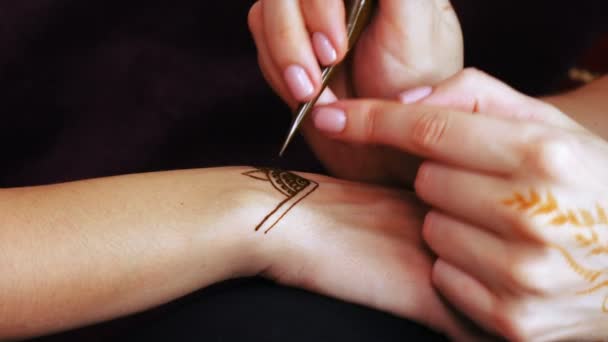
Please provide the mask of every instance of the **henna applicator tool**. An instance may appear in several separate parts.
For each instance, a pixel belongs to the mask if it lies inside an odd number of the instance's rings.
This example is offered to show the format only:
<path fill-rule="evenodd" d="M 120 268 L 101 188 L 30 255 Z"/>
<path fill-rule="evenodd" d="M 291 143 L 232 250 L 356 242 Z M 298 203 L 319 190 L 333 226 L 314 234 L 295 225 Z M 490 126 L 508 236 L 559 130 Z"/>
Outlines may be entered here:
<path fill-rule="evenodd" d="M 370 21 L 374 5 L 376 0 L 351 0 L 350 10 L 347 22 L 348 52 L 350 52 L 356 43 L 364 29 Z M 286 149 L 298 130 L 303 120 L 311 111 L 316 104 L 321 94 L 327 86 L 337 66 L 325 67 L 322 73 L 322 87 L 317 96 L 312 100 L 302 104 L 298 108 L 286 139 L 280 151 L 279 156 L 283 156 Z"/>

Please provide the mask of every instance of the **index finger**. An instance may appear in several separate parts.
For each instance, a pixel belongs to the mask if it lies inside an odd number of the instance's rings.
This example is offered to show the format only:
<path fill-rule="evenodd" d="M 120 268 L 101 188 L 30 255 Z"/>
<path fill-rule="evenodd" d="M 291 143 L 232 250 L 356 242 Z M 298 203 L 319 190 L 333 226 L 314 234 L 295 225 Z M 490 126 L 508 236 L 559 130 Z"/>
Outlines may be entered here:
<path fill-rule="evenodd" d="M 315 126 L 336 139 L 359 143 L 387 145 L 429 159 L 483 172 L 503 174 L 512 174 L 519 170 L 526 158 L 526 151 L 542 133 L 542 126 L 494 117 L 475 115 L 437 108 L 414 105 L 410 106 L 394 102 L 367 100 L 356 100 L 337 103 L 330 106 L 317 109 L 314 114 Z"/>

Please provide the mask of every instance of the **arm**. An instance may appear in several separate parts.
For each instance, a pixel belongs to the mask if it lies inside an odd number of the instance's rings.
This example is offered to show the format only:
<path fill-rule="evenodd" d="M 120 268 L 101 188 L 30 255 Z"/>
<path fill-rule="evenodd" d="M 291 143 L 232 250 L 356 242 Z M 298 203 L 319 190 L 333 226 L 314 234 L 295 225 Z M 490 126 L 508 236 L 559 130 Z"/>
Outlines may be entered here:
<path fill-rule="evenodd" d="M 256 223 L 252 218 L 265 215 L 258 209 L 266 201 L 264 185 L 248 180 L 239 168 L 228 168 L 125 176 L 41 187 L 0 190 L 0 335 L 0 340 L 7 338 L 20 338 L 67 329 L 144 310 L 169 301 L 205 286 L 232 277 L 257 274 L 264 266 L 261 261 L 260 236 L 251 233 Z M 254 194 L 257 201 L 248 201 L 248 196 Z"/>
<path fill-rule="evenodd" d="M 563 94 L 545 98 L 544 100 L 554 105 L 585 127 L 605 139 L 608 138 L 608 76 L 605 76 L 587 85 L 570 92 Z"/>
<path fill-rule="evenodd" d="M 118 177 L 37 188 L 0 190 L 0 295 L 0 339 L 26 337 L 66 329 L 147 309 L 226 278 L 260 274 L 288 286 L 298 287 L 347 301 L 369 306 L 421 322 L 463 341 L 474 340 L 436 295 L 430 283 L 431 259 L 419 233 L 424 209 L 412 195 L 393 190 L 338 180 L 326 177 L 247 168 L 222 168 Z"/>

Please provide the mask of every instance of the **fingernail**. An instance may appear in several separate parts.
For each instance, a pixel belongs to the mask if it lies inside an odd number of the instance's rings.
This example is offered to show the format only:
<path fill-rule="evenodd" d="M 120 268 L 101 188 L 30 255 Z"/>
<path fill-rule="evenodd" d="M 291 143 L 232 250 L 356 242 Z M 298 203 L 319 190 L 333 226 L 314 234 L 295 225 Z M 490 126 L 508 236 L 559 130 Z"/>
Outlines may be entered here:
<path fill-rule="evenodd" d="M 304 101 L 314 93 L 314 88 L 313 84 L 308 75 L 306 71 L 303 67 L 297 65 L 293 65 L 288 67 L 285 71 L 285 78 L 288 86 L 293 95 L 296 99 L 300 101 Z"/>
<path fill-rule="evenodd" d="M 316 54 L 321 64 L 325 66 L 330 65 L 336 62 L 337 58 L 337 53 L 331 42 L 328 37 L 324 34 L 319 32 L 315 32 L 312 37 L 313 45 Z"/>
<path fill-rule="evenodd" d="M 340 133 L 345 129 L 346 125 L 346 116 L 345 112 L 339 109 L 333 108 L 319 108 L 314 111 L 313 116 L 313 121 L 316 128 L 322 131 L 329 133 Z"/>
<path fill-rule="evenodd" d="M 404 92 L 400 94 L 399 98 L 402 103 L 407 104 L 413 104 L 422 100 L 426 98 L 432 94 L 434 88 L 427 86 L 421 87 L 412 89 Z"/>

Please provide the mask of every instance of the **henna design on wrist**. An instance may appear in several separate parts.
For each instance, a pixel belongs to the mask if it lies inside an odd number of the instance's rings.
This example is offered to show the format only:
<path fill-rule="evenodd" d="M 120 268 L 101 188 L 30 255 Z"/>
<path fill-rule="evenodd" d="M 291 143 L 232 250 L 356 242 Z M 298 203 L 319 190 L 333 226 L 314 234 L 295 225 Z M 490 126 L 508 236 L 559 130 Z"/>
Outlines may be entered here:
<path fill-rule="evenodd" d="M 269 168 L 257 168 L 242 174 L 246 176 L 261 181 L 268 182 L 280 193 L 286 198 L 278 204 L 274 210 L 273 210 L 256 226 L 255 231 L 263 231 L 265 235 L 270 232 L 279 222 L 284 217 L 299 203 L 315 191 L 319 187 L 318 183 L 287 171 Z"/>
<path fill-rule="evenodd" d="M 504 205 L 520 212 L 528 212 L 533 217 L 544 216 L 548 218 L 547 225 L 559 228 L 567 226 L 574 227 L 577 231 L 573 237 L 577 244 L 578 249 L 587 252 L 587 257 L 603 255 L 608 255 L 608 243 L 602 243 L 597 230 L 601 227 L 606 228 L 608 224 L 608 216 L 604 207 L 598 203 L 594 210 L 582 209 L 565 209 L 560 207 L 559 203 L 551 191 L 547 191 L 544 198 L 534 189 L 530 189 L 528 196 L 516 191 L 512 196 L 502 201 Z M 608 280 L 604 280 L 608 274 L 608 270 L 593 270 L 582 265 L 568 249 L 556 244 L 551 244 L 550 247 L 557 250 L 562 254 L 570 268 L 587 282 L 591 284 L 590 288 L 577 292 L 578 295 L 587 295 L 595 293 L 603 289 L 608 289 Z M 608 293 L 602 303 L 602 311 L 608 314 Z"/>

